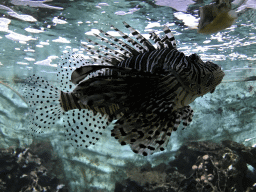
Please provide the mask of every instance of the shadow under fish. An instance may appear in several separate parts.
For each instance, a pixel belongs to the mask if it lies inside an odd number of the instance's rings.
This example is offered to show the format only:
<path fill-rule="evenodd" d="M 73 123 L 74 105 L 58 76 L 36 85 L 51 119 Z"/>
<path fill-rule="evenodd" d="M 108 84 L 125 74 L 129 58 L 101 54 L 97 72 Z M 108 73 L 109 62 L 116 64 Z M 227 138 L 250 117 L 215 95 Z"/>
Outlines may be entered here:
<path fill-rule="evenodd" d="M 197 98 L 209 92 L 213 93 L 217 85 L 221 83 L 224 73 L 219 66 L 209 61 L 203 62 L 198 55 L 194 54 L 187 56 L 176 49 L 176 40 L 168 27 L 164 27 L 163 31 L 165 35 L 161 38 L 154 32 L 150 33 L 150 39 L 154 41 L 154 45 L 128 24 L 123 22 L 137 41 L 116 28 L 112 26 L 122 37 L 125 41 L 118 39 L 103 31 L 100 31 L 102 35 L 93 35 L 103 42 L 100 44 L 87 38 L 88 43 L 83 45 L 90 59 L 86 60 L 83 55 L 67 53 L 63 55 L 58 68 L 58 77 L 62 86 L 60 91 L 39 77 L 31 77 L 29 82 L 35 82 L 35 87 L 27 90 L 27 97 L 32 106 L 37 106 L 40 102 L 43 106 L 34 110 L 38 116 L 31 115 L 35 126 L 39 121 L 46 128 L 57 119 L 59 119 L 62 112 L 69 112 L 66 128 L 67 130 L 66 136 L 79 147 L 87 143 L 86 147 L 100 138 L 98 133 L 114 120 L 116 120 L 111 135 L 122 145 L 128 144 L 134 152 L 146 156 L 158 151 L 163 151 L 168 143 L 171 133 L 177 129 L 181 122 L 185 128 L 192 121 L 193 111 L 188 105 Z M 94 118 L 93 123 L 87 124 L 85 129 L 84 123 L 89 121 Z M 92 131 L 95 135 L 86 135 Z M 98 122 L 99 117 L 104 121 Z M 55 120 L 49 118 L 56 118 Z"/>

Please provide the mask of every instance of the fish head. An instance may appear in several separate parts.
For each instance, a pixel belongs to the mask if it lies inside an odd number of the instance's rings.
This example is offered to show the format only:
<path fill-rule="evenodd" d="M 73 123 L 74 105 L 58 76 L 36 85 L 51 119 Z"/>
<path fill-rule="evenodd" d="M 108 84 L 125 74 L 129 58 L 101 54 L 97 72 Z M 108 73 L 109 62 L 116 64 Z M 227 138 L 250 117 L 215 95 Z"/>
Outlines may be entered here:
<path fill-rule="evenodd" d="M 223 78 L 225 75 L 225 74 L 219 65 L 216 64 L 212 62 L 208 61 L 204 63 L 207 66 L 208 70 L 206 70 L 206 74 L 202 81 L 201 90 L 203 95 L 209 92 L 212 93 L 214 92 L 216 87 L 221 83 Z"/>
<path fill-rule="evenodd" d="M 199 67 L 197 68 L 201 68 L 200 73 L 201 73 L 198 77 L 197 82 L 196 80 L 197 93 L 199 96 L 203 96 L 205 94 L 209 92 L 212 93 L 215 91 L 216 86 L 220 84 L 222 80 L 225 75 L 224 71 L 222 70 L 220 66 L 210 61 L 203 62 L 200 57 L 196 54 L 192 54 L 191 56 L 190 54 L 190 58 L 193 63 Z"/>

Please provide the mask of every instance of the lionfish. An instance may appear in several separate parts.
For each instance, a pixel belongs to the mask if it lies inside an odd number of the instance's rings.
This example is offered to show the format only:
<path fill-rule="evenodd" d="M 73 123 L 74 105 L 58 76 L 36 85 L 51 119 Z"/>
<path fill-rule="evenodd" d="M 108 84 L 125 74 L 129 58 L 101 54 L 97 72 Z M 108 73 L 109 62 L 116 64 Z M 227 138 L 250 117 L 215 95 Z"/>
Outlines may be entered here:
<path fill-rule="evenodd" d="M 55 123 L 57 119 L 53 120 L 47 107 L 49 100 L 58 96 L 61 107 L 64 112 L 71 111 L 71 118 L 68 118 L 66 127 L 67 129 L 67 136 L 76 143 L 90 142 L 86 147 L 93 142 L 94 136 L 84 135 L 84 132 L 96 132 L 98 125 L 104 128 L 115 119 L 114 127 L 111 132 L 111 136 L 118 140 L 121 145 L 129 144 L 133 152 L 146 156 L 165 149 L 171 135 L 172 131 L 176 131 L 178 127 L 182 122 L 184 128 L 192 122 L 193 112 L 189 104 L 199 97 L 209 92 L 213 93 L 217 85 L 220 84 L 225 74 L 218 65 L 209 61 L 203 62 L 197 54 L 192 54 L 187 56 L 176 48 L 176 41 L 170 29 L 166 25 L 162 31 L 166 34 L 161 38 L 154 32 L 150 33 L 150 39 L 154 41 L 154 45 L 137 31 L 125 22 L 123 22 L 126 28 L 128 28 L 134 38 L 130 37 L 118 29 L 112 26 L 114 30 L 120 34 L 124 40 L 119 39 L 112 36 L 108 33 L 100 30 L 102 35 L 93 34 L 104 43 L 100 44 L 89 39 L 84 46 L 86 51 L 90 56 L 90 60 L 86 60 L 83 56 L 68 54 L 62 58 L 63 64 L 60 65 L 60 69 L 58 74 L 61 78 L 61 84 L 68 84 L 66 77 L 76 86 L 71 92 L 60 91 L 45 81 L 40 78 L 36 77 L 31 78 L 30 82 L 37 81 L 37 86 L 41 86 L 42 92 L 38 89 L 37 93 L 30 94 L 30 91 L 36 90 L 36 86 L 28 91 L 28 98 L 32 98 L 32 106 L 38 105 L 40 99 L 44 99 L 45 107 L 34 110 L 34 113 L 40 113 L 43 117 L 41 120 L 45 127 Z M 89 123 L 90 129 L 82 126 L 91 118 L 93 123 Z M 51 91 L 55 91 L 55 96 L 49 94 L 45 89 L 50 86 Z M 37 122 L 40 116 L 33 118 L 34 125 L 38 125 Z M 101 120 L 95 119 L 96 115 Z M 71 131 L 68 127 L 72 126 Z M 80 111 L 75 113 L 76 110 Z"/>

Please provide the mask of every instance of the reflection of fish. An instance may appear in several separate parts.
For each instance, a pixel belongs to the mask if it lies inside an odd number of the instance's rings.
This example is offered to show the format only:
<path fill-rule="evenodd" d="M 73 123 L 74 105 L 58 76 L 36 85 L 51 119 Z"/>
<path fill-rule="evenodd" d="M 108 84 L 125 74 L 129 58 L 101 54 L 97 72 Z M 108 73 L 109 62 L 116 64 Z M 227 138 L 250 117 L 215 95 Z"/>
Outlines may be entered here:
<path fill-rule="evenodd" d="M 9 84 L 3 83 L 1 80 L 0 83 L 1 84 L 10 89 L 21 98 L 24 102 L 25 103 L 27 104 L 26 100 L 24 99 L 22 95 L 19 95 L 21 94 L 14 89 L 12 88 L 8 85 Z"/>
<path fill-rule="evenodd" d="M 63 85 L 68 83 L 66 76 L 72 71 L 71 78 L 71 82 L 77 86 L 70 92 L 60 92 L 60 103 L 64 111 L 82 110 L 86 109 L 105 118 L 110 122 L 115 119 L 117 120 L 111 134 L 114 137 L 123 145 L 129 144 L 134 152 L 146 156 L 158 151 L 164 150 L 169 140 L 172 131 L 176 131 L 182 120 L 184 128 L 192 122 L 193 110 L 188 105 L 198 97 L 203 95 L 209 92 L 213 93 L 216 87 L 222 80 L 224 73 L 219 66 L 211 62 L 203 62 L 198 55 L 194 54 L 186 56 L 181 52 L 176 49 L 176 42 L 169 28 L 164 27 L 164 31 L 165 35 L 161 38 L 153 32 L 150 38 L 154 41 L 156 46 L 154 46 L 137 31 L 124 22 L 125 27 L 129 29 L 134 37 L 139 41 L 139 43 L 116 28 L 113 27 L 130 45 L 102 31 L 101 32 L 105 37 L 98 35 L 94 35 L 105 43 L 100 45 L 90 39 L 85 46 L 87 53 L 91 54 L 91 59 L 92 63 L 86 63 L 82 56 L 76 55 L 69 55 L 64 57 L 63 64 L 60 68 L 59 76 Z M 81 124 L 90 121 L 89 116 L 97 122 L 92 114 L 81 113 L 75 115 L 69 119 L 69 126 L 73 126 L 71 132 L 81 131 Z M 49 118 L 47 114 L 43 114 L 42 121 L 49 123 L 45 119 Z M 101 126 L 100 122 L 92 124 L 93 127 Z M 80 134 L 77 138 L 81 137 L 82 141 L 88 139 Z M 92 44 L 97 46 L 101 49 L 96 49 L 88 44 Z M 76 122 L 79 117 L 79 123 L 74 126 L 70 124 L 78 122 Z M 42 97 L 38 99 L 33 99 L 37 103 Z M 45 95 L 43 90 L 43 97 L 49 97 Z M 82 132 L 88 132 L 84 128 Z"/>
<path fill-rule="evenodd" d="M 200 19 L 198 28 L 198 32 L 200 33 L 209 34 L 214 33 L 229 27 L 234 23 L 237 18 L 237 14 L 235 10 L 231 10 L 231 4 L 230 0 L 219 0 L 213 4 L 200 7 L 199 13 L 200 15 Z"/>

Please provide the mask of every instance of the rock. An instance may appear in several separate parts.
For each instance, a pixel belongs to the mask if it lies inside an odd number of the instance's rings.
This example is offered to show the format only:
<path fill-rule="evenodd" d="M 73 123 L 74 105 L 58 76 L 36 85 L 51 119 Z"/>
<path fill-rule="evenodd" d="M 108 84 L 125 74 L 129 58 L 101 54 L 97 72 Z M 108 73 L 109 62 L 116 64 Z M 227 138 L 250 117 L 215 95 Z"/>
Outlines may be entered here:
<path fill-rule="evenodd" d="M 66 186 L 60 183 L 60 180 L 51 172 L 43 165 L 45 165 L 44 160 L 40 158 L 28 148 L 10 148 L 6 149 L 0 149 L 0 188 L 2 192 L 19 191 L 32 191 L 47 192 L 45 191 L 52 192 L 63 192 L 68 191 Z"/>
<path fill-rule="evenodd" d="M 186 192 L 193 191 L 203 191 L 207 192 L 214 191 L 254 191 L 256 188 L 253 186 L 256 181 L 255 174 L 248 169 L 247 164 L 252 164 L 254 167 L 255 149 L 250 147 L 246 147 L 233 141 L 226 140 L 219 144 L 207 141 L 201 142 L 190 142 L 183 145 L 178 151 L 175 160 L 171 161 L 167 164 L 161 164 L 153 168 L 149 164 L 141 167 L 130 167 L 126 172 L 128 178 L 122 182 L 116 183 L 116 191 L 121 191 L 125 192 L 132 191 L 149 192 L 182 191 Z"/>

